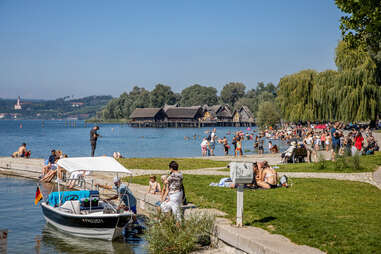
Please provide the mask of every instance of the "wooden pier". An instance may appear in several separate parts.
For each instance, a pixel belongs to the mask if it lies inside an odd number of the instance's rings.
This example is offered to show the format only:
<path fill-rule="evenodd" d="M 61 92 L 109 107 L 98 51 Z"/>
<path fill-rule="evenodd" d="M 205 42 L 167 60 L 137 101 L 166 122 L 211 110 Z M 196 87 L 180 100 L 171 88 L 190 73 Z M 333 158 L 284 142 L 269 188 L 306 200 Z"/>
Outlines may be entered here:
<path fill-rule="evenodd" d="M 235 122 L 229 121 L 231 122 L 223 121 L 209 121 L 211 122 L 205 121 L 155 121 L 131 121 L 127 123 L 130 127 L 141 128 L 191 128 L 214 127 L 251 127 L 255 126 L 255 122 Z"/>

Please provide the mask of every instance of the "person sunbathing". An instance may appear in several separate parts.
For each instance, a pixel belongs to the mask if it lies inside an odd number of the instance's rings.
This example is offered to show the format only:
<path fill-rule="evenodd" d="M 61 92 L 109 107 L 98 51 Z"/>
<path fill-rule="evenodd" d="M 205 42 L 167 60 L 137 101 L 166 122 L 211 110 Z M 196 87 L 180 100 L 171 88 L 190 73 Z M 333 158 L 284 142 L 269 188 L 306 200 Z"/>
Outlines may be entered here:
<path fill-rule="evenodd" d="M 256 182 L 257 186 L 262 187 L 260 188 L 266 189 L 275 188 L 277 184 L 277 172 L 272 168 L 271 168 L 267 162 L 267 161 L 262 162 L 264 163 L 258 163 L 258 170 L 256 174 Z"/>
<path fill-rule="evenodd" d="M 22 144 L 18 149 L 17 151 L 13 153 L 11 157 L 15 158 L 20 157 L 25 158 L 29 158 L 31 153 L 30 151 L 26 149 L 26 143 L 22 143 Z"/>

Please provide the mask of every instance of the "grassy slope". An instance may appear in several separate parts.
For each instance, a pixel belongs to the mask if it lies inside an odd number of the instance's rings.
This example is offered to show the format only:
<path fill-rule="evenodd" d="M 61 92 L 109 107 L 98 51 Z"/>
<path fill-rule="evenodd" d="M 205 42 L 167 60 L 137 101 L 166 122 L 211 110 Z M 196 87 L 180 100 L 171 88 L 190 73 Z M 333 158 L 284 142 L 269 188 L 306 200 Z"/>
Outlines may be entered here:
<path fill-rule="evenodd" d="M 216 161 L 204 159 L 179 158 L 124 158 L 119 160 L 125 167 L 133 169 L 155 169 L 168 170 L 168 164 L 173 160 L 178 162 L 181 170 L 188 170 L 206 168 L 224 167 L 227 166 L 228 162 Z"/>
<path fill-rule="evenodd" d="M 378 253 L 381 249 L 381 191 L 372 185 L 357 182 L 315 179 L 292 179 L 293 186 L 289 189 L 284 188 L 269 190 L 246 190 L 244 196 L 244 224 L 263 228 L 271 232 L 284 235 L 294 242 L 319 248 L 330 253 Z M 218 182 L 221 176 L 185 176 L 184 183 L 187 197 L 189 201 L 201 207 L 211 207 L 216 208 L 227 213 L 229 218 L 234 220 L 235 216 L 236 192 L 232 189 L 207 186 L 211 182 Z M 133 177 L 133 182 L 147 185 L 149 176 Z"/>

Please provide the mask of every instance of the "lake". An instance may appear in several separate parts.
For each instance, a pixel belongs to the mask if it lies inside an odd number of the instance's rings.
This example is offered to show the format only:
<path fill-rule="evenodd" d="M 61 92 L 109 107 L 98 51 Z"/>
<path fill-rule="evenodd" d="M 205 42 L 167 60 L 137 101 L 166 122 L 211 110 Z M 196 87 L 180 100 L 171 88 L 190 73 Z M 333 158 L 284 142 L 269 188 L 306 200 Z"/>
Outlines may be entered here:
<path fill-rule="evenodd" d="M 132 254 L 132 253 L 141 254 L 146 253 L 143 239 L 136 236 L 131 236 L 113 242 L 75 237 L 60 231 L 46 223 L 43 217 L 41 207 L 34 205 L 34 200 L 36 189 L 36 181 L 20 178 L 0 176 L 0 229 L 8 228 L 8 254 L 19 253 L 53 253 L 72 254 L 77 253 L 90 254 L 113 253 L 117 254 L 121 253 Z M 50 192 L 51 184 L 46 184 L 41 186 L 42 192 Z"/>
<path fill-rule="evenodd" d="M 126 125 L 118 124 L 99 124 L 100 128 L 99 133 L 101 136 L 97 143 L 96 156 L 107 155 L 111 156 L 115 152 L 119 152 L 125 157 L 188 157 L 201 156 L 200 145 L 203 137 L 207 136 L 207 132 L 213 128 L 133 128 Z M 89 133 L 94 124 L 87 124 L 83 121 L 76 121 L 75 127 L 68 127 L 73 125 L 64 120 L 52 120 L 48 121 L 36 120 L 0 120 L 0 156 L 10 156 L 23 142 L 27 143 L 27 148 L 31 150 L 33 158 L 48 158 L 51 149 L 61 150 L 70 157 L 85 156 L 90 156 L 90 150 Z M 226 136 L 231 143 L 234 132 L 241 130 L 245 132 L 254 133 L 245 128 L 223 127 L 217 127 L 217 136 L 221 138 Z M 245 140 L 243 146 L 243 150 L 251 150 L 245 153 L 253 153 L 253 140 Z M 217 143 L 215 155 L 223 155 L 223 146 Z M 285 150 L 285 144 L 277 139 L 272 141 L 279 146 L 281 150 Z M 268 152 L 267 147 L 267 140 L 264 141 L 265 153 Z"/>

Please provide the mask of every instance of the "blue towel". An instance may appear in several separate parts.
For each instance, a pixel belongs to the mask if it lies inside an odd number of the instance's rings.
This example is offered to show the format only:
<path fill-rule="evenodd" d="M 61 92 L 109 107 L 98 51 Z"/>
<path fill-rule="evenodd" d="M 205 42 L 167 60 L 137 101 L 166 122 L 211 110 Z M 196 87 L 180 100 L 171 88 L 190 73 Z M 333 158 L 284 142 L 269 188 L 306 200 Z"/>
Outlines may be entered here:
<path fill-rule="evenodd" d="M 71 200 L 79 200 L 82 198 L 89 198 L 90 196 L 99 195 L 99 192 L 97 191 L 81 190 L 83 191 L 64 191 L 60 192 L 61 204 L 61 205 L 65 203 L 66 201 Z M 54 207 L 58 206 L 59 202 L 59 192 L 51 192 L 48 197 L 48 203 L 49 205 Z"/>

